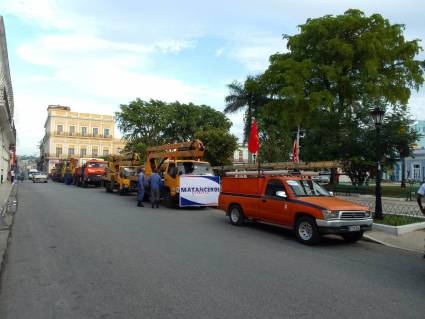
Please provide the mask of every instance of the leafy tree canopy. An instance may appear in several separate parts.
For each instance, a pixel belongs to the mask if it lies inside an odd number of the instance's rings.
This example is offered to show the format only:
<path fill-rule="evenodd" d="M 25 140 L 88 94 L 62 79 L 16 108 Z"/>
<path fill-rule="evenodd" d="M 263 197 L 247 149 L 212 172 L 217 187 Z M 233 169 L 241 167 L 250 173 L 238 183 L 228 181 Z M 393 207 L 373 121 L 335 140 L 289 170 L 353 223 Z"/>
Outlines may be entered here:
<path fill-rule="evenodd" d="M 178 102 L 169 103 L 157 100 L 144 101 L 139 98 L 127 104 L 120 105 L 121 111 L 115 113 L 117 123 L 119 128 L 123 132 L 123 136 L 128 142 L 127 149 L 144 154 L 147 147 L 150 146 L 181 142 L 187 141 L 196 138 L 197 132 L 200 137 L 204 131 L 206 141 L 203 140 L 209 159 L 213 162 L 221 163 L 231 157 L 236 146 L 230 142 L 237 139 L 228 132 L 232 124 L 228 118 L 222 113 L 206 105 L 185 104 Z M 215 151 L 216 145 L 211 137 L 215 135 L 227 143 L 221 155 Z"/>
<path fill-rule="evenodd" d="M 275 54 L 270 57 L 270 64 L 263 74 L 255 77 L 248 77 L 245 84 L 239 84 L 235 87 L 229 86 L 230 94 L 225 102 L 245 101 L 245 103 L 227 104 L 230 112 L 234 106 L 255 110 L 260 133 L 266 145 L 263 149 L 263 157 L 280 158 L 285 154 L 271 154 L 267 146 L 278 142 L 285 151 L 289 150 L 293 140 L 293 133 L 299 125 L 306 130 L 305 138 L 301 140 L 301 159 L 312 161 L 319 160 L 342 160 L 352 164 L 345 169 L 354 172 L 351 178 L 363 180 L 366 173 L 371 171 L 375 157 L 376 142 L 374 128 L 370 113 L 377 105 L 386 111 L 386 120 L 382 127 L 383 152 L 388 163 L 399 157 L 409 153 L 417 136 L 409 129 L 410 121 L 407 110 L 407 104 L 412 90 L 417 90 L 424 82 L 423 74 L 425 67 L 425 62 L 416 59 L 417 54 L 422 50 L 418 40 L 406 40 L 403 34 L 405 26 L 398 24 L 392 24 L 377 13 L 367 17 L 361 10 L 350 9 L 341 15 L 334 16 L 330 15 L 308 20 L 300 26 L 300 33 L 293 35 L 284 35 L 287 45 L 287 52 Z M 282 138 L 286 134 L 289 138 Z"/>

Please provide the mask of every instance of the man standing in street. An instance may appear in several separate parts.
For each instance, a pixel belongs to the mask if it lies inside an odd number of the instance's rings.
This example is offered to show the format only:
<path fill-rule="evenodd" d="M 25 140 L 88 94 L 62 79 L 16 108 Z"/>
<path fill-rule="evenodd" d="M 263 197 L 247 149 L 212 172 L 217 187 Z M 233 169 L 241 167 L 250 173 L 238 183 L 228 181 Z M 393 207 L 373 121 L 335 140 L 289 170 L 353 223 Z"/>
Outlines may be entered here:
<path fill-rule="evenodd" d="M 140 207 L 144 207 L 143 202 L 145 190 L 145 177 L 143 168 L 139 168 L 138 171 L 138 199 L 137 206 Z"/>
<path fill-rule="evenodd" d="M 13 183 L 15 178 L 15 174 L 14 170 L 12 170 L 10 171 L 11 183 Z"/>
<path fill-rule="evenodd" d="M 150 191 L 152 208 L 157 207 L 155 208 L 159 208 L 160 193 L 161 179 L 161 178 L 157 172 L 157 169 L 154 169 L 152 174 L 150 177 Z"/>
<path fill-rule="evenodd" d="M 417 201 L 420 209 L 423 214 L 425 215 L 425 210 L 422 204 L 422 199 L 425 195 L 425 183 L 424 181 L 418 190 L 417 193 Z"/>

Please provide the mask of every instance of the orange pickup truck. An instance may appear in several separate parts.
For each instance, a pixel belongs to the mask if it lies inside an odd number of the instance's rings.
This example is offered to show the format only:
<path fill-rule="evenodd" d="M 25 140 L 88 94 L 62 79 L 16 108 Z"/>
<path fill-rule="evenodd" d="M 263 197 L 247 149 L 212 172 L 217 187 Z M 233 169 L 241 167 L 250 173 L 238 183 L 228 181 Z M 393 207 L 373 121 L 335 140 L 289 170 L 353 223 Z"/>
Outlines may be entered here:
<path fill-rule="evenodd" d="M 241 177 L 223 177 L 219 199 L 219 206 L 229 217 L 230 223 L 234 225 L 241 225 L 247 220 L 261 221 L 279 225 L 294 230 L 298 241 L 304 244 L 311 245 L 318 243 L 322 234 L 340 234 L 347 242 L 354 242 L 362 238 L 364 232 L 371 229 L 373 221 L 371 214 L 367 207 L 355 204 L 335 197 L 321 186 L 307 177 L 301 176 L 269 176 L 251 177 L 242 175 Z"/>

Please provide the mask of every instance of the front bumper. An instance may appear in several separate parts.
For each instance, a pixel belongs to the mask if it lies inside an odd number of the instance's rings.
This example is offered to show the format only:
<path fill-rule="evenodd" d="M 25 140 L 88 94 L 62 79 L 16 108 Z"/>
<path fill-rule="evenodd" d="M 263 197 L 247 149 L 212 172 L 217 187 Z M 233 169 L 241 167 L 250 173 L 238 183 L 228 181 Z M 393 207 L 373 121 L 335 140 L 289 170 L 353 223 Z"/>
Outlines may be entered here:
<path fill-rule="evenodd" d="M 335 220 L 325 220 L 317 219 L 316 222 L 320 233 L 327 234 L 335 234 L 348 233 L 352 232 L 349 226 L 360 226 L 360 231 L 365 232 L 363 231 L 368 231 L 372 229 L 373 219 L 369 218 L 368 219 L 354 220 L 343 220 L 339 219 Z"/>
<path fill-rule="evenodd" d="M 103 177 L 103 175 L 94 174 L 92 175 L 88 175 L 87 180 L 87 182 L 98 182 L 100 183 L 102 181 Z"/>

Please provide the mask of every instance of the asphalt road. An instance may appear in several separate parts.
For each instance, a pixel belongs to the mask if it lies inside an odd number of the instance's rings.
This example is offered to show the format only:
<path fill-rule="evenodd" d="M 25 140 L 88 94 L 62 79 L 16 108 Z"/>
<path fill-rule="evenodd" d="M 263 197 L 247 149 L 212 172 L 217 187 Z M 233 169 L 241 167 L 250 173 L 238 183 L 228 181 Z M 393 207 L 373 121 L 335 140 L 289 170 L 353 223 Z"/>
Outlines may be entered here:
<path fill-rule="evenodd" d="M 297 243 L 291 233 L 268 225 L 254 224 L 243 227 L 232 227 L 220 212 L 212 209 L 174 210 L 165 209 L 137 208 L 135 197 L 108 194 L 101 189 L 84 189 L 54 183 L 42 184 L 25 183 L 20 185 L 18 212 L 15 221 L 7 266 L 2 276 L 0 300 L 0 319 L 99 318 L 361 318 L 425 318 L 425 261 L 422 256 L 366 242 L 347 244 L 336 238 L 326 240 L 318 247 L 307 247 Z"/>

